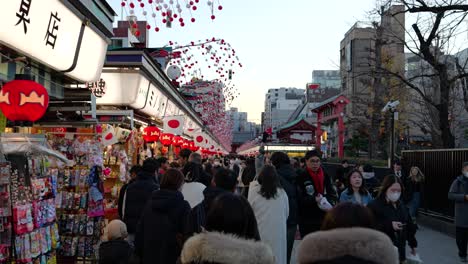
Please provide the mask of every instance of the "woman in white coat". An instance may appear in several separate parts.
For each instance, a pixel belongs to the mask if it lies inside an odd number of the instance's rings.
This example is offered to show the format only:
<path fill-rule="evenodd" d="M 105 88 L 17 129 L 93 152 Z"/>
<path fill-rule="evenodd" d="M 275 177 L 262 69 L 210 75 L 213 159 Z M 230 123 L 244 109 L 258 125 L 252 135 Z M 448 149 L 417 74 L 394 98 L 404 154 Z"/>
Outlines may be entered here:
<path fill-rule="evenodd" d="M 281 186 L 275 167 L 269 165 L 265 165 L 260 172 L 257 180 L 252 182 L 249 187 L 248 200 L 252 207 L 256 217 L 261 241 L 269 245 L 274 253 L 277 264 L 287 264 L 287 219 L 289 215 L 289 207 L 288 198 L 286 193 Z"/>

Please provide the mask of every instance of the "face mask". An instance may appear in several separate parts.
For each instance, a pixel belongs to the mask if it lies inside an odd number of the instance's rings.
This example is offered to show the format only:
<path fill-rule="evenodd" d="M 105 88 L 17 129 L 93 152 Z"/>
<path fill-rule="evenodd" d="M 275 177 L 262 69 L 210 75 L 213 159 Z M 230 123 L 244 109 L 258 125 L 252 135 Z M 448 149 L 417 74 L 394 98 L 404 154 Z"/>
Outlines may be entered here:
<path fill-rule="evenodd" d="M 468 172 L 463 172 L 463 174 L 467 179 L 468 177 Z"/>
<path fill-rule="evenodd" d="M 392 193 L 387 193 L 387 196 L 388 200 L 392 201 L 390 202 L 395 202 L 399 200 L 401 195 L 401 193 L 399 192 L 394 192 L 396 193 L 390 192 Z"/>
<path fill-rule="evenodd" d="M 363 178 L 366 179 L 370 179 L 374 177 L 375 175 L 375 173 L 373 172 L 363 172 L 362 175 L 363 173 Z"/>

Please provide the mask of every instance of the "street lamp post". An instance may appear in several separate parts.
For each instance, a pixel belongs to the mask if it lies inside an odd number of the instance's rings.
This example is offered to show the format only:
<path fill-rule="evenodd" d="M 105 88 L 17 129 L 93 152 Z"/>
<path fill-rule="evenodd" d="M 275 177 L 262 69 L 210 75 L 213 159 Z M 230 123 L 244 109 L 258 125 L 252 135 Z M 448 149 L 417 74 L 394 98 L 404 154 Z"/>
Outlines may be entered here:
<path fill-rule="evenodd" d="M 390 154 L 388 162 L 389 162 L 389 167 L 391 167 L 394 161 L 395 153 L 395 120 L 398 120 L 398 113 L 396 109 L 400 102 L 398 100 L 396 101 L 389 101 L 382 110 L 383 113 L 387 112 L 387 111 L 391 113 L 391 135 L 390 150 Z"/>

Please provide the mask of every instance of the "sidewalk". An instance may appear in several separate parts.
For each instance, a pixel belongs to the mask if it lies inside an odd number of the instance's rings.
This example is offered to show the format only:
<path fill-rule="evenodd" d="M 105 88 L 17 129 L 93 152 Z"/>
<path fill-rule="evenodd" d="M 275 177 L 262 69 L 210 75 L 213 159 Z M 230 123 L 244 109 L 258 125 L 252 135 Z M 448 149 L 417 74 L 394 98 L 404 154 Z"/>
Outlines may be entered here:
<path fill-rule="evenodd" d="M 456 244 L 455 239 L 449 236 L 425 227 L 421 226 L 417 233 L 418 247 L 418 252 L 424 264 L 459 264 L 458 252 Z M 296 264 L 296 254 L 300 241 L 296 240 L 293 251 L 292 255 L 291 264 Z"/>

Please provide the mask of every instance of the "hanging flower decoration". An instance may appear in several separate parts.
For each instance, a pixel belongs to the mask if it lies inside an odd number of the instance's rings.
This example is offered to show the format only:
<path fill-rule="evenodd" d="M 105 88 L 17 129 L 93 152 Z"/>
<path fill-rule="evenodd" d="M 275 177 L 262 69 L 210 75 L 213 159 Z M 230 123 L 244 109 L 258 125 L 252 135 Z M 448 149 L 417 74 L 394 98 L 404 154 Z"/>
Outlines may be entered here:
<path fill-rule="evenodd" d="M 215 21 L 217 13 L 224 9 L 219 0 L 121 0 L 121 5 L 126 14 L 139 17 L 142 16 L 141 20 L 145 20 L 149 22 L 145 28 L 159 33 L 163 27 L 170 28 L 176 25 L 183 27 L 191 23 L 196 23 L 198 16 L 198 14 L 206 16 Z M 141 33 L 137 30 L 133 34 L 138 37 Z M 208 12 L 205 11 L 207 8 Z"/>
<path fill-rule="evenodd" d="M 194 80 L 194 81 L 181 87 L 180 91 L 181 93 L 191 105 L 193 109 L 197 112 L 203 121 L 204 124 L 218 140 L 216 141 L 223 145 L 223 149 L 230 150 L 231 148 L 233 123 L 225 110 L 226 106 L 224 92 L 224 87 L 223 83 L 217 80 L 213 81 L 208 81 Z"/>
<path fill-rule="evenodd" d="M 191 83 L 195 79 L 200 79 L 204 80 L 209 79 L 215 79 L 223 83 L 223 91 L 226 103 L 228 106 L 240 95 L 233 81 L 235 75 L 239 69 L 243 67 L 235 50 L 231 45 L 223 39 L 213 37 L 210 39 L 194 41 L 184 45 L 180 45 L 176 42 L 170 41 L 164 48 L 172 50 L 167 56 L 169 62 L 167 67 L 178 66 L 181 71 L 179 83 Z"/>

